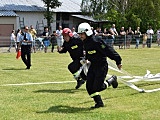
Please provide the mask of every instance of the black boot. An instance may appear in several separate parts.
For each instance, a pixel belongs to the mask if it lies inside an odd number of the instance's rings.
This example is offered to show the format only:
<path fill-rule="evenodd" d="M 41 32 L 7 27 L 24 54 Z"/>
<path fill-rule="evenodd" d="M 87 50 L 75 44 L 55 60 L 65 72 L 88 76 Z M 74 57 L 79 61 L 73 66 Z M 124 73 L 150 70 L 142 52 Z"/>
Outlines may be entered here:
<path fill-rule="evenodd" d="M 77 84 L 75 88 L 77 89 L 81 87 L 83 83 L 84 85 L 85 81 L 86 80 L 80 79 L 78 79 L 77 82 Z"/>
<path fill-rule="evenodd" d="M 110 87 L 112 85 L 113 88 L 117 88 L 118 87 L 117 76 L 113 75 L 112 77 L 105 81 L 109 84 Z"/>
<path fill-rule="evenodd" d="M 94 104 L 96 105 L 91 107 L 91 108 L 95 108 L 104 107 L 104 105 L 100 95 L 97 95 L 93 97 L 94 100 L 96 104 Z"/>

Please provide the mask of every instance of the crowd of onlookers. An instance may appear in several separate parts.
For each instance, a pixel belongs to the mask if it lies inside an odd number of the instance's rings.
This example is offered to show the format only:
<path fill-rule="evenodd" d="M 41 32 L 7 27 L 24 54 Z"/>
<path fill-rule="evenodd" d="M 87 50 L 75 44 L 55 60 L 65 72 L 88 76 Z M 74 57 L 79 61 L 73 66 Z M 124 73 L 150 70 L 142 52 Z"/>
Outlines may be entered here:
<path fill-rule="evenodd" d="M 21 40 L 22 36 L 24 36 L 24 31 L 20 29 L 16 30 L 18 31 L 12 30 L 10 38 L 10 45 L 8 51 L 9 53 L 11 49 L 11 47 L 13 47 L 14 45 L 16 52 L 18 47 L 18 46 Z M 32 48 L 34 52 L 36 52 L 35 43 L 36 36 L 37 32 L 36 31 L 33 27 L 33 25 L 31 25 L 29 31 L 30 35 L 31 34 L 34 41 L 32 43 Z"/>
<path fill-rule="evenodd" d="M 49 28 L 47 27 L 45 27 L 43 33 L 41 35 L 37 35 L 37 33 L 36 28 L 35 30 L 32 24 L 29 29 L 29 33 L 31 34 L 33 39 L 32 45 L 31 49 L 32 47 L 32 52 L 36 53 L 36 50 L 44 50 L 45 54 L 47 51 L 49 46 L 51 46 L 51 52 L 54 52 L 54 47 L 57 46 L 57 49 L 62 46 L 64 41 L 63 39 L 62 30 L 62 26 L 58 26 L 60 27 L 55 31 L 54 30 L 51 34 L 49 31 Z M 17 31 L 13 30 L 12 30 L 10 38 L 11 41 L 10 44 L 8 51 L 9 53 L 11 49 L 11 47 L 15 47 L 15 50 L 17 50 L 18 45 L 21 40 L 21 36 L 25 36 L 22 34 L 24 34 L 23 29 L 18 29 Z M 78 35 L 75 31 L 75 29 L 73 26 L 72 31 L 74 35 L 74 37 L 78 37 Z"/>
<path fill-rule="evenodd" d="M 113 24 L 111 28 L 107 29 L 105 27 L 103 31 L 102 32 L 101 28 L 93 29 L 94 35 L 99 36 L 97 37 L 102 37 L 102 38 L 106 44 L 111 45 L 109 46 L 113 46 L 115 45 L 119 46 L 119 49 L 126 48 L 128 48 L 129 49 L 131 45 L 132 44 L 130 43 L 135 44 L 135 48 L 138 49 L 140 43 L 142 43 L 142 44 L 143 49 L 146 45 L 149 49 L 151 47 L 153 40 L 157 42 L 158 46 L 160 45 L 160 29 L 156 31 L 158 32 L 156 33 L 155 34 L 151 26 L 150 25 L 148 29 L 145 34 L 144 32 L 143 35 L 140 30 L 140 26 L 139 28 L 138 26 L 136 30 L 132 30 L 132 29 L 130 26 L 126 31 L 124 27 L 121 27 L 120 31 L 118 32 L 116 29 L 115 24 Z M 152 37 L 155 35 L 156 35 L 156 38 Z"/>
<path fill-rule="evenodd" d="M 108 29 L 106 28 L 105 27 L 103 31 L 100 27 L 97 27 L 95 30 L 92 26 L 93 34 L 97 37 L 101 37 L 104 41 L 107 44 L 111 46 L 119 46 L 119 49 L 127 48 L 128 49 L 130 48 L 131 44 L 135 44 L 135 48 L 138 49 L 140 43 L 142 43 L 142 45 L 143 49 L 146 45 L 149 49 L 151 46 L 153 41 L 153 35 L 156 35 L 156 40 L 154 37 L 154 41 L 158 42 L 157 43 L 159 47 L 160 45 L 160 28 L 155 34 L 151 26 L 149 26 L 148 30 L 144 33 L 142 34 L 139 27 L 138 26 L 136 30 L 132 30 L 132 29 L 130 26 L 126 31 L 124 27 L 121 27 L 120 31 L 117 31 L 115 24 L 111 24 L 113 25 Z M 29 31 L 33 38 L 32 48 L 32 52 L 36 53 L 36 50 L 40 50 L 44 49 L 45 54 L 46 53 L 48 49 L 48 46 L 52 46 L 51 48 L 51 52 L 54 52 L 54 46 L 57 46 L 57 49 L 62 46 L 64 41 L 63 39 L 62 30 L 62 26 L 59 26 L 59 29 L 58 29 L 50 34 L 49 31 L 48 27 L 46 27 L 44 28 L 44 32 L 39 36 L 37 38 L 37 34 L 36 29 L 34 29 L 33 25 L 31 25 Z M 12 30 L 11 37 L 10 36 L 11 43 L 9 47 L 8 52 L 10 52 L 11 47 L 14 46 L 16 50 L 22 35 L 23 35 L 23 30 L 20 29 L 16 30 L 18 31 Z M 72 30 L 74 37 L 78 37 L 78 35 L 76 32 L 74 27 L 73 26 Z"/>

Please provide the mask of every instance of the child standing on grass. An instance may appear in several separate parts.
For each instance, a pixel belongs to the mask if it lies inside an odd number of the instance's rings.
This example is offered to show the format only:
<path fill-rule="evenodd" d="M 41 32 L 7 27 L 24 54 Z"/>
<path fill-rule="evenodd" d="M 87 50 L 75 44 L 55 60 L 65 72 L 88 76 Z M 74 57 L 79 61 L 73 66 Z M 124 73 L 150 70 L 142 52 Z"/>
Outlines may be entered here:
<path fill-rule="evenodd" d="M 160 45 L 160 29 L 158 29 L 157 32 L 157 43 L 159 47 Z"/>
<path fill-rule="evenodd" d="M 52 46 L 51 51 L 53 54 L 55 44 L 56 44 L 57 39 L 56 36 L 57 36 L 56 31 L 53 31 L 53 34 L 51 36 L 51 40 L 50 38 L 51 44 Z"/>
<path fill-rule="evenodd" d="M 147 38 L 147 34 L 145 33 L 144 32 L 143 37 L 142 48 L 144 48 L 146 44 Z"/>

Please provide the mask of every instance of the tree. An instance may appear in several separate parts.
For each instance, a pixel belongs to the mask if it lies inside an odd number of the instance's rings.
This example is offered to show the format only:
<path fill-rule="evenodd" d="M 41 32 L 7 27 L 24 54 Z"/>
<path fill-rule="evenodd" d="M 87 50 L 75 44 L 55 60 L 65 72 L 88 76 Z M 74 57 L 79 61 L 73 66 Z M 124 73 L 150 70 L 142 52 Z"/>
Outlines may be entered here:
<path fill-rule="evenodd" d="M 108 0 L 82 0 L 81 7 L 81 8 L 82 13 L 86 14 L 85 13 L 93 17 L 96 17 L 97 15 L 101 15 L 106 12 L 107 8 L 106 10 L 106 5 Z"/>
<path fill-rule="evenodd" d="M 146 31 L 147 28 L 150 24 L 156 30 L 159 26 L 160 28 L 160 0 L 82 0 L 81 8 L 83 13 L 90 15 L 99 20 L 102 19 L 106 19 L 112 21 L 116 23 L 118 27 L 122 26 L 127 27 L 131 26 L 133 28 L 137 28 L 135 27 L 140 26 L 142 31 Z"/>
<path fill-rule="evenodd" d="M 154 28 L 154 30 L 158 29 L 158 28 L 160 25 L 160 7 L 159 9 L 160 4 L 160 0 L 139 0 L 135 3 L 134 7 L 135 6 L 132 10 L 134 13 L 138 15 L 142 22 L 141 23 L 141 27 L 145 33 L 146 30 L 144 29 L 148 28 L 149 24 L 150 25 Z"/>
<path fill-rule="evenodd" d="M 53 12 L 49 10 L 51 9 L 49 8 L 54 9 L 57 7 L 60 7 L 62 3 L 57 0 L 42 0 L 45 4 L 46 9 L 47 7 L 45 14 L 44 12 L 44 16 L 47 20 L 47 25 L 50 30 L 51 24 L 53 21 Z"/>

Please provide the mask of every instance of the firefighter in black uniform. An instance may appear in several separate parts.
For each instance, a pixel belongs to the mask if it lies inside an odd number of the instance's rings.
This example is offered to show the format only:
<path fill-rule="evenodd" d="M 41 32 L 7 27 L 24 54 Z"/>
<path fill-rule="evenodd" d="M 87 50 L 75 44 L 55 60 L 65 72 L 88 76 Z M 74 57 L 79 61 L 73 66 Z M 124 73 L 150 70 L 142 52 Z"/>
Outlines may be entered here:
<path fill-rule="evenodd" d="M 91 63 L 91 64 L 88 70 L 87 76 L 86 87 L 87 91 L 91 98 L 93 98 L 95 102 L 95 106 L 91 107 L 92 108 L 96 108 L 103 107 L 104 105 L 100 95 L 99 92 L 103 90 L 112 85 L 113 88 L 117 88 L 118 86 L 117 77 L 114 75 L 110 78 L 107 80 L 105 80 L 108 70 L 108 64 L 106 60 L 106 57 L 108 57 L 116 62 L 118 68 L 121 69 L 122 65 L 121 64 L 121 60 L 122 60 L 120 56 L 112 47 L 107 45 L 104 43 L 103 42 L 101 38 L 98 40 L 95 39 L 95 36 L 92 35 L 93 33 L 91 29 L 91 26 L 87 23 L 81 23 L 78 27 L 78 32 L 80 37 L 83 42 L 84 46 L 84 50 L 86 51 L 86 59 L 90 61 Z"/>
<path fill-rule="evenodd" d="M 27 66 L 26 69 L 30 69 L 31 65 L 31 47 L 33 39 L 31 33 L 30 35 L 28 26 L 25 26 L 24 29 L 24 34 L 21 35 L 21 41 L 19 43 L 18 48 L 19 50 L 21 46 L 21 58 L 25 65 Z"/>
<path fill-rule="evenodd" d="M 64 53 L 69 52 L 71 59 L 72 57 L 73 62 L 71 62 L 68 66 L 69 71 L 74 75 L 72 76 L 76 76 L 77 72 L 80 68 L 82 66 L 80 62 L 80 60 L 84 57 L 83 52 L 83 42 L 78 38 L 74 38 L 73 35 L 72 31 L 68 28 L 64 28 L 62 33 L 64 40 L 64 44 L 63 42 L 62 48 L 61 46 L 58 50 L 59 53 Z M 75 88 L 78 89 L 81 85 L 85 83 L 86 77 L 86 76 L 83 71 L 82 71 L 80 75 L 81 76 L 77 78 L 77 84 Z"/>

